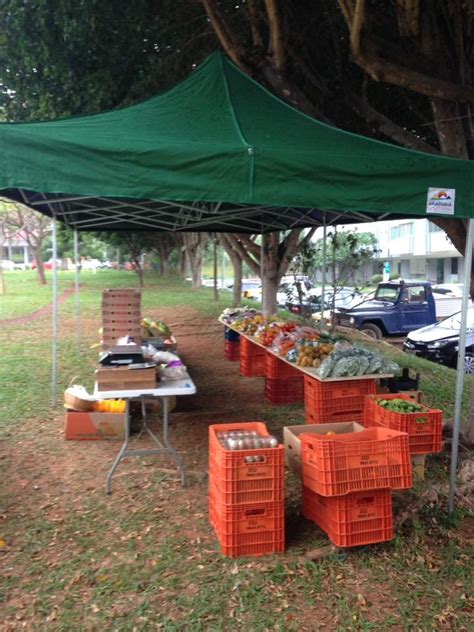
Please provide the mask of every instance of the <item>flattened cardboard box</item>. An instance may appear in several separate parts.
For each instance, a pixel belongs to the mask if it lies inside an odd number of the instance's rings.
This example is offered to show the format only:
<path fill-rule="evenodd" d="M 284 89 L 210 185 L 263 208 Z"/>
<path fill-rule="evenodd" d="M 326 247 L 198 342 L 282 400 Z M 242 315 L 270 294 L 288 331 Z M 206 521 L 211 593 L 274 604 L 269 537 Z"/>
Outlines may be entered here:
<path fill-rule="evenodd" d="M 340 434 L 356 432 L 360 432 L 364 430 L 364 426 L 356 422 L 336 422 L 338 423 L 316 424 L 307 424 L 284 427 L 284 436 L 285 458 L 286 465 L 297 475 L 301 477 L 301 442 L 298 436 L 303 433 L 311 433 L 323 435 L 332 432 Z"/>
<path fill-rule="evenodd" d="M 110 439 L 123 440 L 125 432 L 126 413 L 110 413 L 88 412 L 67 411 L 65 418 L 65 438 L 68 440 L 93 440 Z"/>
<path fill-rule="evenodd" d="M 156 367 L 133 369 L 127 367 L 116 367 L 112 368 L 106 367 L 101 367 L 96 370 L 97 383 L 99 390 L 104 391 L 152 389 L 156 388 Z"/>

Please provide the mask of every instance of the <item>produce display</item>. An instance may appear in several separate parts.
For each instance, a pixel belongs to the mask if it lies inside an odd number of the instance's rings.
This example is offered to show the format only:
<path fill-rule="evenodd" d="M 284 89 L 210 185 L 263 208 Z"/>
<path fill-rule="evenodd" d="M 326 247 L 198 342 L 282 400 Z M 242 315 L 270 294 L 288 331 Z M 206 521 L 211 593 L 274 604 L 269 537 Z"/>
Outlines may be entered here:
<path fill-rule="evenodd" d="M 377 400 L 377 404 L 382 407 L 388 410 L 395 412 L 404 414 L 408 413 L 425 412 L 426 410 L 425 406 L 420 405 L 414 401 L 410 401 L 400 398 L 390 399 L 391 400 L 379 399 Z"/>
<path fill-rule="evenodd" d="M 124 413 L 126 410 L 126 400 L 120 399 L 112 399 L 108 400 L 99 400 L 93 403 L 93 409 L 95 412 L 114 413 Z"/>
<path fill-rule="evenodd" d="M 300 326 L 294 322 L 266 316 L 254 309 L 245 308 L 225 309 L 220 319 L 236 330 L 250 337 L 284 359 L 300 367 L 314 369 L 315 374 L 321 379 L 350 377 L 379 374 L 400 374 L 399 364 L 384 358 L 376 351 L 368 349 L 359 344 L 351 342 L 339 336 L 321 332 L 310 327 Z"/>
<path fill-rule="evenodd" d="M 145 316 L 141 321 L 141 333 L 143 338 L 156 337 L 170 338 L 173 334 L 167 324 L 160 320 L 154 320 Z"/>

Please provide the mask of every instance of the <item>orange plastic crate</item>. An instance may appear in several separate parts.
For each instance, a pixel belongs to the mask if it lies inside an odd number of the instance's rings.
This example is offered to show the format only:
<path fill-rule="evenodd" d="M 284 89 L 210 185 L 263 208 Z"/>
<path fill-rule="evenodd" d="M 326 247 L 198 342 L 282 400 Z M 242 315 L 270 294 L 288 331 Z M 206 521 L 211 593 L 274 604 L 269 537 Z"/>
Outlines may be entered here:
<path fill-rule="evenodd" d="M 270 379 L 297 378 L 303 379 L 303 374 L 299 369 L 295 368 L 280 358 L 269 352 L 266 353 L 266 370 L 265 377 Z"/>
<path fill-rule="evenodd" d="M 329 435 L 321 435 L 305 433 L 300 435 L 301 445 L 302 469 L 303 485 L 324 496 L 338 496 L 355 492 L 386 488 L 405 489 L 412 487 L 412 469 L 407 434 L 384 428 L 368 428 L 360 432 Z"/>
<path fill-rule="evenodd" d="M 250 478 L 242 480 L 232 480 L 233 474 L 240 473 L 235 469 L 230 471 L 230 479 L 228 470 L 222 477 L 222 468 L 218 467 L 212 455 L 209 460 L 209 487 L 213 489 L 215 495 L 223 505 L 236 506 L 255 503 L 270 502 L 279 502 L 284 500 L 284 472 L 283 467 L 277 466 L 271 468 L 267 473 L 277 475 L 261 478 Z"/>
<path fill-rule="evenodd" d="M 285 551 L 285 529 L 284 506 L 283 502 L 277 503 L 256 504 L 234 508 L 222 507 L 211 494 L 209 500 L 209 511 L 210 521 L 216 533 L 223 554 L 232 558 L 244 556 L 260 556 Z"/>
<path fill-rule="evenodd" d="M 229 361 L 239 361 L 240 357 L 240 345 L 239 341 L 232 341 L 226 339 L 224 342 L 224 354 L 225 358 Z"/>
<path fill-rule="evenodd" d="M 242 430 L 249 431 L 256 431 L 263 436 L 270 436 L 263 422 L 242 423 L 210 425 L 209 430 L 209 478 L 210 488 L 217 489 L 223 504 L 234 505 L 259 502 L 274 502 L 284 500 L 284 448 L 281 444 L 275 448 L 249 449 L 241 450 L 226 450 L 217 439 L 217 433 Z M 255 457 L 262 458 L 260 462 L 252 462 Z"/>
<path fill-rule="evenodd" d="M 441 410 L 424 407 L 423 412 L 407 413 L 397 413 L 378 405 L 377 401 L 382 399 L 389 400 L 397 398 L 412 402 L 412 398 L 403 394 L 393 394 L 367 397 L 365 402 L 364 425 L 371 427 L 384 427 L 408 433 L 410 450 L 410 454 L 424 454 L 440 452 L 442 444 L 442 422 L 443 414 Z"/>
<path fill-rule="evenodd" d="M 265 388 L 264 393 L 265 401 L 273 405 L 286 404 L 301 402 L 304 400 L 304 382 L 302 374 L 301 376 L 276 379 L 269 378 L 265 378 Z"/>
<path fill-rule="evenodd" d="M 248 339 L 248 338 L 241 336 L 240 341 L 240 373 L 245 377 L 264 377 L 266 369 L 266 350 Z"/>
<path fill-rule="evenodd" d="M 393 527 L 392 503 L 390 490 L 380 490 L 368 492 L 359 492 L 337 497 L 324 497 L 303 486 L 303 497 L 302 512 L 303 516 L 317 524 L 320 528 L 326 532 L 329 538 L 336 546 L 343 547 L 359 546 L 388 541 L 394 538 Z"/>
<path fill-rule="evenodd" d="M 306 419 L 307 424 L 328 423 L 341 421 L 358 421 L 362 422 L 364 417 L 365 397 L 370 394 L 375 393 L 375 378 L 355 380 L 345 380 L 334 382 L 324 382 L 305 375 L 304 380 Z"/>

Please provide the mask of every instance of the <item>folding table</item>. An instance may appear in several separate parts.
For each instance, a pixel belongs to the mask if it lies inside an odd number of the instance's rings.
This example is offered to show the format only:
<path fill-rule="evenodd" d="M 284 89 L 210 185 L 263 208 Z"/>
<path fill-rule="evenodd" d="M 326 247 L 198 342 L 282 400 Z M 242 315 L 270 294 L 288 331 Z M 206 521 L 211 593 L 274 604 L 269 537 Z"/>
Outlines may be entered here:
<path fill-rule="evenodd" d="M 174 461 L 180 473 L 181 485 L 185 485 L 185 474 L 180 457 L 168 440 L 169 416 L 169 398 L 174 396 L 191 395 L 196 393 L 196 388 L 190 377 L 180 380 L 159 382 L 155 389 L 100 391 L 96 383 L 94 394 L 99 399 L 119 399 L 137 400 L 141 401 L 143 426 L 137 438 L 146 431 L 158 448 L 131 449 L 129 445 L 130 435 L 130 418 L 129 407 L 127 407 L 124 442 L 107 476 L 106 483 L 106 490 L 110 495 L 112 488 L 112 477 L 121 460 L 126 457 L 135 456 L 167 455 Z M 163 438 L 161 442 L 153 432 L 147 423 L 146 405 L 146 398 L 162 398 L 162 430 Z"/>

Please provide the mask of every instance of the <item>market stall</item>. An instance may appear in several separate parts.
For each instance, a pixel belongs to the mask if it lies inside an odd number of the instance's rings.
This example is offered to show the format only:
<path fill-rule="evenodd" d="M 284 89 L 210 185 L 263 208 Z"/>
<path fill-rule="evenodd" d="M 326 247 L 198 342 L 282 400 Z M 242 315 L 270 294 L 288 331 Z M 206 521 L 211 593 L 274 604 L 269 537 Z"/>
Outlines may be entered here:
<path fill-rule="evenodd" d="M 466 251 L 466 271 L 471 269 L 474 205 L 474 162 L 420 153 L 345 132 L 321 123 L 288 106 L 251 79 L 220 53 L 214 53 L 183 82 L 153 99 L 116 111 L 55 121 L 0 125 L 3 164 L 0 176 L 0 192 L 6 198 L 27 204 L 53 218 L 53 260 L 56 260 L 56 219 L 78 230 L 212 231 L 217 232 L 266 233 L 277 230 L 404 217 L 447 217 L 470 220 Z M 451 509 L 453 505 L 463 380 L 464 348 L 469 281 L 466 273 L 459 358 L 453 446 Z M 53 389 L 56 382 L 56 347 L 59 313 L 54 309 Z M 57 307 L 57 279 L 55 274 L 54 295 Z"/>

